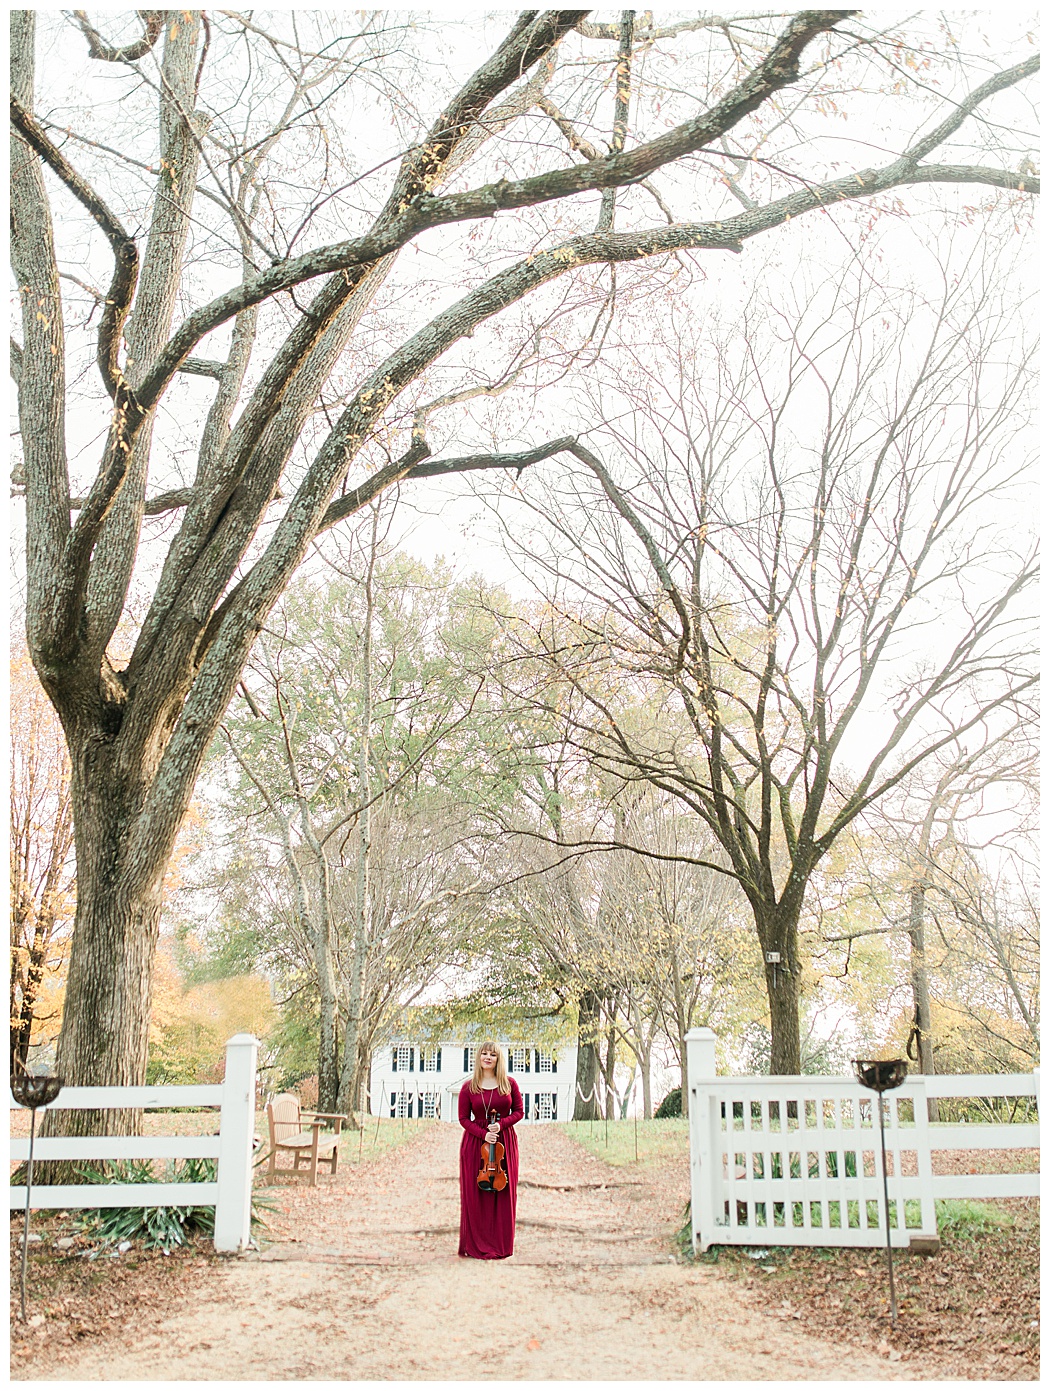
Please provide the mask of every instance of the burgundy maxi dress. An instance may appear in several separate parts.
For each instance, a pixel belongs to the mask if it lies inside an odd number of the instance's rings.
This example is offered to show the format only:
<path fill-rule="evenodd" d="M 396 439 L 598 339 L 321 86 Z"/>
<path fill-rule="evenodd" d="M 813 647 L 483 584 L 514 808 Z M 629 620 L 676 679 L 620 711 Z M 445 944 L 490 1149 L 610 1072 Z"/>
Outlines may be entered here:
<path fill-rule="evenodd" d="M 475 1094 L 466 1082 L 459 1092 L 459 1120 L 464 1129 L 460 1153 L 461 1213 L 459 1255 L 481 1259 L 503 1259 L 513 1254 L 518 1173 L 518 1147 L 514 1126 L 523 1118 L 523 1105 L 520 1090 L 514 1079 L 510 1078 L 511 1095 L 502 1094 L 497 1088 L 486 1088 Z M 481 1164 L 482 1143 L 486 1133 L 486 1119 L 491 1109 L 496 1111 L 500 1125 L 499 1140 L 504 1147 L 508 1186 L 501 1192 L 487 1192 L 477 1189 L 477 1177 Z"/>

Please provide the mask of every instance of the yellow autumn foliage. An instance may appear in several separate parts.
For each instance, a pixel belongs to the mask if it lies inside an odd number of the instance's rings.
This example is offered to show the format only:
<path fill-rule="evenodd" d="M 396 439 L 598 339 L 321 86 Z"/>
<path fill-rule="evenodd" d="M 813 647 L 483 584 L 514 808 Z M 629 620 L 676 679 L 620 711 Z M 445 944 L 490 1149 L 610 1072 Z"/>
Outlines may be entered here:
<path fill-rule="evenodd" d="M 225 1044 L 234 1033 L 246 1032 L 262 1038 L 268 1034 L 276 1016 L 267 980 L 252 974 L 205 982 L 187 989 L 169 948 L 164 942 L 158 950 L 155 967 L 147 1081 L 152 1084 L 164 1083 L 179 1084 L 218 1082 L 223 1078 Z"/>

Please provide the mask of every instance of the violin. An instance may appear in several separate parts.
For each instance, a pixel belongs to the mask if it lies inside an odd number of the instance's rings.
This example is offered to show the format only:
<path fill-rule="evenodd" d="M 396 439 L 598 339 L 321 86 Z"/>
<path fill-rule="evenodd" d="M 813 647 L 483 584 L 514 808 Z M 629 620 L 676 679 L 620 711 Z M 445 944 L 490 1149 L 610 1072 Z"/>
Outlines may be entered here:
<path fill-rule="evenodd" d="M 505 1149 L 498 1139 L 494 1142 L 482 1141 L 482 1162 L 477 1178 L 477 1185 L 480 1191 L 500 1192 L 507 1187 L 508 1177 L 504 1164 Z M 498 1114 L 493 1110 L 489 1115 L 489 1122 L 498 1118 Z"/>

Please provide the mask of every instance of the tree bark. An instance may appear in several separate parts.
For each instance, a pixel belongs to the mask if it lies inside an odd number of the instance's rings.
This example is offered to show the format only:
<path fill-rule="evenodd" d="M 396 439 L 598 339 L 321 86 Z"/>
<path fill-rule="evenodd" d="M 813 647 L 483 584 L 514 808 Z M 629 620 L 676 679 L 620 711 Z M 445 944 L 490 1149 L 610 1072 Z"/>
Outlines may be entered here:
<path fill-rule="evenodd" d="M 681 1076 L 681 1113 L 684 1118 L 689 1116 L 688 1061 L 686 1034 L 688 1030 L 688 1020 L 677 954 L 673 949 L 671 955 L 675 1031 L 677 1036 Z"/>
<path fill-rule="evenodd" d="M 910 968 L 914 1010 L 912 1037 L 917 1043 L 919 1070 L 922 1075 L 933 1075 L 935 1071 L 933 1052 L 932 1027 L 924 928 L 926 885 L 924 881 L 915 881 L 910 891 L 909 914 Z M 937 1098 L 927 1098 L 928 1120 L 933 1121 L 940 1120 Z"/>
<path fill-rule="evenodd" d="M 337 1110 L 353 1117 L 359 1108 L 363 1077 L 361 1067 L 362 1010 L 367 947 L 369 892 L 368 878 L 370 830 L 370 775 L 372 704 L 372 631 L 375 603 L 374 581 L 378 534 L 378 511 L 373 509 L 370 547 L 364 585 L 365 607 L 362 649 L 362 708 L 358 774 L 360 809 L 358 820 L 358 847 L 355 889 L 354 930 L 342 1069 L 339 1086 Z"/>
<path fill-rule="evenodd" d="M 771 1036 L 770 1075 L 798 1075 L 801 1070 L 800 1005 L 799 983 L 800 975 L 797 940 L 797 926 L 800 906 L 782 901 L 772 913 L 764 912 L 753 904 L 758 934 L 764 957 L 774 952 L 779 955 L 779 961 L 764 961 L 765 983 L 769 1005 Z"/>
<path fill-rule="evenodd" d="M 598 1067 L 598 1051 L 597 1042 L 600 1023 L 600 1001 L 595 991 L 587 990 L 581 994 L 579 1005 L 578 1044 L 576 1072 L 576 1089 L 573 1113 L 573 1120 L 593 1120 L 598 1118 L 597 1093 Z"/>
<path fill-rule="evenodd" d="M 616 1055 L 615 998 L 609 997 L 606 1003 L 609 1012 L 606 1034 L 606 1052 L 602 1069 L 604 1081 L 604 1114 L 606 1118 L 615 1118 L 615 1090 L 614 1079 Z"/>
<path fill-rule="evenodd" d="M 296 865 L 294 853 L 289 840 L 285 848 L 290 867 L 300 892 L 301 910 L 307 917 L 306 925 L 311 935 L 319 990 L 318 1109 L 331 1114 L 336 1108 L 339 1080 L 337 1025 L 338 1021 L 338 995 L 332 949 L 333 922 L 329 865 L 326 852 L 314 830 L 307 797 L 302 789 L 297 768 L 292 763 L 289 746 L 289 760 L 298 796 L 303 837 L 313 859 L 317 878 L 316 909 L 311 909 L 303 878 Z"/>
<path fill-rule="evenodd" d="M 145 1083 L 151 1006 L 152 965 L 159 933 L 162 879 L 171 849 L 165 838 L 155 845 L 150 866 L 132 860 L 126 851 L 140 813 L 134 795 L 113 775 L 111 759 L 100 756 L 97 738 L 90 738 L 86 751 L 73 749 L 72 790 L 76 831 L 77 887 L 76 919 L 70 952 L 62 1030 L 57 1051 L 56 1070 L 68 1086 L 137 1086 Z M 138 1134 L 141 1128 L 141 1111 L 128 1109 L 50 1111 L 45 1119 L 43 1134 Z"/>
<path fill-rule="evenodd" d="M 909 909 L 910 969 L 914 1008 L 914 1036 L 917 1040 L 919 1071 L 925 1075 L 933 1075 L 935 1071 L 932 1038 L 932 1027 L 927 966 L 926 962 L 924 921 L 926 886 L 920 882 L 911 887 Z"/>

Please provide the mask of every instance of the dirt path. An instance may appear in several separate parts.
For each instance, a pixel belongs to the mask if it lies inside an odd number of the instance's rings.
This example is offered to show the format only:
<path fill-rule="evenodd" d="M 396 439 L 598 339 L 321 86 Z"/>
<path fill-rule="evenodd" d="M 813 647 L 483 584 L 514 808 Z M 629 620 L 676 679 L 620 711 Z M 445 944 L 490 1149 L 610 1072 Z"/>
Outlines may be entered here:
<path fill-rule="evenodd" d="M 271 1228 L 275 1243 L 259 1254 L 209 1265 L 199 1289 L 147 1332 L 124 1338 L 118 1330 L 63 1362 L 38 1363 L 37 1376 L 51 1380 L 748 1380 L 887 1380 L 915 1375 L 878 1357 L 808 1337 L 798 1327 L 749 1307 L 739 1288 L 721 1279 L 712 1267 L 676 1265 L 668 1241 L 684 1200 L 679 1181 L 662 1184 L 660 1170 L 638 1174 L 605 1166 L 552 1126 L 522 1127 L 517 1249 L 507 1262 L 486 1263 L 458 1259 L 457 1128 L 437 1124 L 384 1160 L 320 1181 L 318 1189 L 282 1189 L 282 1215 Z M 481 1320 L 503 1331 L 479 1337 Z"/>

